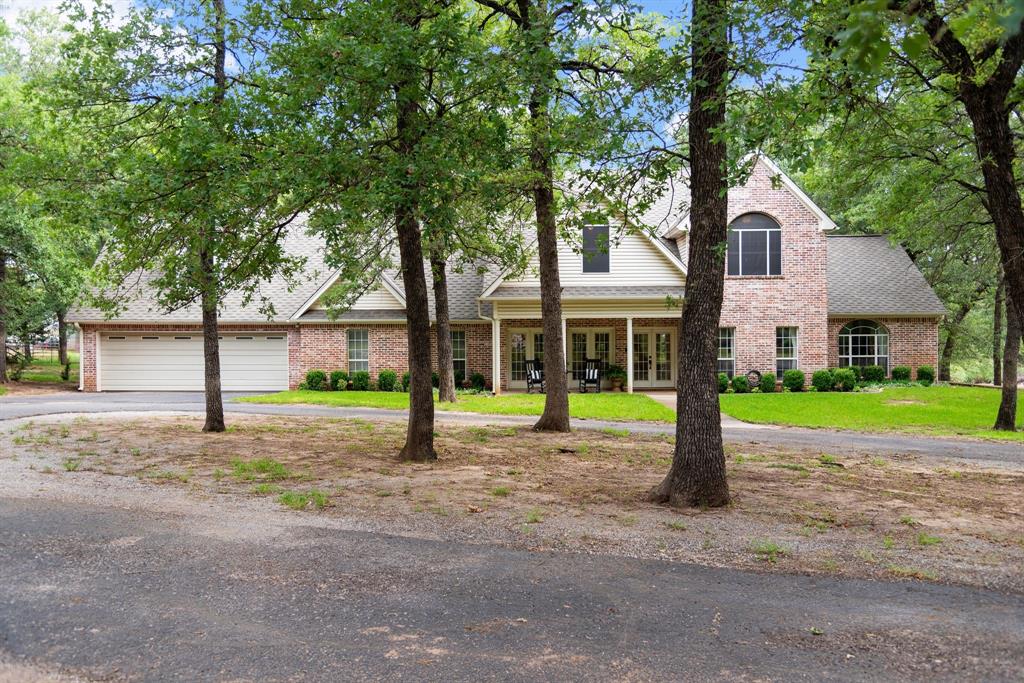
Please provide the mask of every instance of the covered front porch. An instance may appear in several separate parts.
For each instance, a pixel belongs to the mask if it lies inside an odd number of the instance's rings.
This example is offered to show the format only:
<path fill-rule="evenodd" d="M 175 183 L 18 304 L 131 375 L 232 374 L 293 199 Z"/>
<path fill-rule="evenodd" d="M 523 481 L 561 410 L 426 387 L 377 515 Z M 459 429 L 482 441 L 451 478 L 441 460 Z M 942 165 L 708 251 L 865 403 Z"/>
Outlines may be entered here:
<path fill-rule="evenodd" d="M 627 392 L 655 390 L 672 391 L 676 383 L 679 315 L 676 311 L 656 317 L 637 317 L 626 315 L 619 317 L 574 317 L 567 315 L 562 317 L 562 334 L 567 377 L 570 391 L 577 390 L 588 359 L 601 361 L 602 391 L 612 388 L 606 373 L 609 367 L 620 366 L 627 374 L 622 388 Z M 496 393 L 527 390 L 527 361 L 544 362 L 544 335 L 540 318 L 511 318 L 493 317 L 492 322 L 493 386 Z M 545 374 L 549 376 L 554 369 L 545 363 Z"/>

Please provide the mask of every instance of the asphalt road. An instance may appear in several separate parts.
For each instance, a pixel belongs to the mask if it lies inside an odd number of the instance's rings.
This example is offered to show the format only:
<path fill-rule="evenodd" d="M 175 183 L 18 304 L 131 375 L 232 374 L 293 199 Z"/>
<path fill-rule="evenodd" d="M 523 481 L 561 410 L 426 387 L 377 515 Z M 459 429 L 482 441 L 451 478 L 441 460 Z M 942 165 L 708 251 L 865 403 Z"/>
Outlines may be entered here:
<path fill-rule="evenodd" d="M 1019 443 L 923 437 L 915 435 L 877 434 L 832 430 L 819 430 L 750 425 L 726 417 L 723 421 L 723 437 L 730 443 L 760 443 L 782 447 L 809 448 L 832 453 L 858 452 L 888 454 L 900 453 L 1018 465 L 1024 465 L 1024 445 Z M 52 414 L 75 413 L 169 411 L 202 412 L 205 408 L 202 394 L 189 392 L 115 392 L 91 394 L 69 392 L 27 396 L 10 395 L 0 398 L 0 420 Z M 231 399 L 246 394 L 225 394 L 225 410 L 230 413 L 339 417 L 387 420 L 406 420 L 407 412 L 369 408 L 334 408 L 325 406 L 234 403 Z M 536 421 L 536 417 L 500 416 L 438 411 L 435 418 L 441 423 L 531 425 Z M 674 426 L 656 423 L 628 423 L 591 420 L 573 420 L 575 429 L 627 428 L 638 433 L 674 434 Z"/>
<path fill-rule="evenodd" d="M 519 552 L 483 545 L 462 545 L 313 526 L 301 515 L 283 512 L 275 520 L 255 519 L 228 506 L 221 515 L 200 517 L 177 507 L 173 512 L 11 496 L 0 487 L 0 656 L 98 680 L 215 681 L 466 680 L 777 680 L 781 681 L 1018 680 L 1024 676 L 1024 596 L 914 582 L 873 582 L 760 573 L 612 557 Z"/>

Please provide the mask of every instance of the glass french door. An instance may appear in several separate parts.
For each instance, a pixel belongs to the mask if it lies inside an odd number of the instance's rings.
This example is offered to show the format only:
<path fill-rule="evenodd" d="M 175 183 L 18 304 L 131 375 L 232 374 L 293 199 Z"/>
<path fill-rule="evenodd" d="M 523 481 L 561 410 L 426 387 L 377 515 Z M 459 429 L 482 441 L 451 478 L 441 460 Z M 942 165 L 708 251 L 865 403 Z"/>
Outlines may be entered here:
<path fill-rule="evenodd" d="M 526 388 L 526 360 L 534 360 L 543 362 L 543 333 L 538 330 L 511 330 L 509 340 L 509 378 L 510 386 L 517 388 Z"/>
<path fill-rule="evenodd" d="M 655 330 L 633 333 L 633 379 L 634 385 L 644 387 L 670 387 L 674 385 L 674 360 L 675 352 L 673 342 L 673 332 L 668 330 Z"/>

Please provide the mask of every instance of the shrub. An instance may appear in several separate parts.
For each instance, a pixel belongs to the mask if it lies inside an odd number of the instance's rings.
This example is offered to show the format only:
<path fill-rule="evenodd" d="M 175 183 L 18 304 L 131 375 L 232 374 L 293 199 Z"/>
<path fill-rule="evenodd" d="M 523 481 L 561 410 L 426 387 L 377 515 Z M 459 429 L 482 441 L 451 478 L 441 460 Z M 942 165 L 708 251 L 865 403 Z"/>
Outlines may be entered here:
<path fill-rule="evenodd" d="M 454 384 L 456 388 L 463 388 L 465 381 L 465 374 L 463 370 L 459 370 L 454 372 Z"/>
<path fill-rule="evenodd" d="M 438 372 L 432 372 L 432 385 L 435 389 L 439 388 L 439 384 L 440 378 Z"/>
<path fill-rule="evenodd" d="M 366 371 L 359 371 L 352 374 L 351 379 L 353 391 L 367 391 L 370 387 L 370 374 Z"/>
<path fill-rule="evenodd" d="M 332 391 L 342 391 L 346 389 L 349 381 L 349 377 L 347 372 L 342 370 L 335 370 L 330 373 L 330 387 Z"/>
<path fill-rule="evenodd" d="M 745 375 L 735 375 L 731 381 L 732 387 L 735 393 L 750 393 L 750 385 Z"/>
<path fill-rule="evenodd" d="M 486 379 L 484 375 L 480 373 L 476 372 L 471 374 L 470 379 L 470 383 L 473 389 L 477 391 L 484 391 L 486 387 Z"/>
<path fill-rule="evenodd" d="M 63 381 L 67 381 L 70 379 L 71 365 L 72 364 L 68 363 L 63 366 L 61 373 L 61 378 Z"/>
<path fill-rule="evenodd" d="M 892 368 L 891 375 L 892 380 L 906 382 L 910 381 L 911 377 L 911 369 L 907 366 L 896 366 Z"/>
<path fill-rule="evenodd" d="M 774 373 L 764 373 L 761 378 L 760 384 L 759 386 L 762 393 L 773 393 L 777 390 L 776 381 L 776 377 Z"/>
<path fill-rule="evenodd" d="M 729 385 L 730 381 L 728 375 L 721 371 L 718 375 L 718 389 L 719 393 L 725 393 L 729 389 Z"/>
<path fill-rule="evenodd" d="M 833 386 L 837 391 L 846 392 L 852 391 L 855 387 L 857 383 L 857 377 L 854 371 L 850 368 L 840 368 L 832 371 L 833 382 Z"/>
<path fill-rule="evenodd" d="M 824 392 L 831 391 L 835 383 L 833 372 L 827 369 L 823 369 L 814 372 L 812 375 L 811 384 L 817 391 Z"/>
<path fill-rule="evenodd" d="M 804 391 L 805 375 L 802 370 L 794 369 L 784 371 L 783 376 L 783 386 L 791 392 L 795 392 Z"/>
<path fill-rule="evenodd" d="M 321 370 L 312 370 L 307 373 L 305 382 L 308 389 L 312 391 L 325 391 L 329 389 L 328 381 L 326 373 Z"/>
<path fill-rule="evenodd" d="M 393 392 L 398 381 L 398 374 L 393 370 L 389 370 L 385 369 L 379 373 L 377 382 L 379 391 L 386 392 Z"/>
<path fill-rule="evenodd" d="M 935 374 L 932 366 L 922 365 L 917 368 L 916 379 L 920 382 L 929 385 L 934 382 Z"/>
<path fill-rule="evenodd" d="M 871 365 L 863 367 L 861 374 L 863 381 L 870 383 L 880 383 L 885 381 L 886 377 L 886 371 L 882 366 L 876 365 Z"/>
<path fill-rule="evenodd" d="M 411 375 L 408 371 L 403 373 L 401 380 L 401 386 L 403 391 L 408 392 L 411 381 Z"/>

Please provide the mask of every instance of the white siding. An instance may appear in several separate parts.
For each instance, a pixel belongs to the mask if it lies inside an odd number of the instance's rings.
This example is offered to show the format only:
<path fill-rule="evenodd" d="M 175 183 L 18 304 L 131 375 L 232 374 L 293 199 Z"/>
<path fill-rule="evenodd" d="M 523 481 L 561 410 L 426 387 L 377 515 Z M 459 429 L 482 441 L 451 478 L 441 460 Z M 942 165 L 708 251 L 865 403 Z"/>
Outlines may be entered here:
<path fill-rule="evenodd" d="M 658 317 L 679 318 L 681 311 L 677 300 L 676 305 L 668 306 L 666 301 L 626 301 L 606 300 L 562 301 L 562 313 L 567 318 L 595 318 L 618 317 L 654 318 Z M 502 319 L 537 319 L 541 318 L 540 302 L 520 301 L 501 301 L 496 304 L 496 315 Z"/>
<path fill-rule="evenodd" d="M 573 251 L 570 245 L 560 239 L 558 252 L 560 278 L 562 287 L 580 286 L 681 286 L 685 279 L 679 268 L 643 235 L 628 234 L 623 236 L 620 242 L 610 247 L 610 273 L 583 273 L 583 255 Z M 528 269 L 521 278 L 514 280 L 505 280 L 504 284 L 510 286 L 539 286 L 539 260 L 534 256 Z"/>
<path fill-rule="evenodd" d="M 382 286 L 378 287 L 367 292 L 354 302 L 350 310 L 402 310 L 405 308 L 397 298 Z M 311 306 L 311 310 L 322 310 L 326 307 L 318 300 Z"/>

